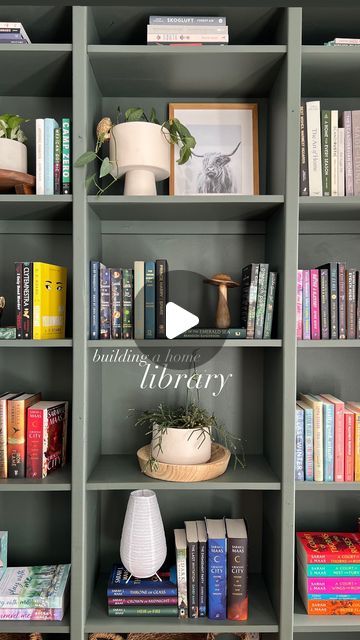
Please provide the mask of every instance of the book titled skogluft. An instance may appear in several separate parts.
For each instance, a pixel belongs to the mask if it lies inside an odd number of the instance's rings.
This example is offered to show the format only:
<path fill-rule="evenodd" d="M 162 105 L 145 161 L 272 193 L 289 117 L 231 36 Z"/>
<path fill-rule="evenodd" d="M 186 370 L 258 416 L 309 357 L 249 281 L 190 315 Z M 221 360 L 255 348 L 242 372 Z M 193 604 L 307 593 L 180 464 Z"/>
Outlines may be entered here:
<path fill-rule="evenodd" d="M 208 539 L 208 618 L 213 620 L 218 619 L 226 619 L 227 583 L 227 541 L 225 535 L 222 537 L 212 537 L 211 523 L 215 521 L 207 521 Z"/>

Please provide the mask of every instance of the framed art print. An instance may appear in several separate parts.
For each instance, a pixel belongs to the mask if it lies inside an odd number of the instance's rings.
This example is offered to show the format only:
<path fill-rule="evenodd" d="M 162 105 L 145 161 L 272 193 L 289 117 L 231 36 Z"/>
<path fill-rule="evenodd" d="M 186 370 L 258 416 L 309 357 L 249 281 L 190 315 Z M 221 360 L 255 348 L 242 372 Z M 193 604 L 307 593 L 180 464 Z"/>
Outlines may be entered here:
<path fill-rule="evenodd" d="M 179 147 L 171 145 L 170 195 L 257 195 L 259 191 L 258 115 L 258 104 L 234 103 L 170 103 L 169 108 L 169 118 L 178 118 L 190 131 L 196 140 L 196 146 L 189 161 L 183 165 L 178 165 Z"/>

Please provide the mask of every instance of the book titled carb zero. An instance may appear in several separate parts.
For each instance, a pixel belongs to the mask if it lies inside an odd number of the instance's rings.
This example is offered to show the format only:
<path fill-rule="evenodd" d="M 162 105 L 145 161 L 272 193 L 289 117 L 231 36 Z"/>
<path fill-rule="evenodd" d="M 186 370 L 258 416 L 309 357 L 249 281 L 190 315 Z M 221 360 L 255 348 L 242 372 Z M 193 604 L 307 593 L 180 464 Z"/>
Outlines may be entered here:
<path fill-rule="evenodd" d="M 57 468 L 64 466 L 66 461 L 66 451 L 68 408 L 68 403 L 65 401 L 39 401 L 28 409 L 27 418 L 27 443 L 26 478 L 44 478 L 52 471 Z"/>

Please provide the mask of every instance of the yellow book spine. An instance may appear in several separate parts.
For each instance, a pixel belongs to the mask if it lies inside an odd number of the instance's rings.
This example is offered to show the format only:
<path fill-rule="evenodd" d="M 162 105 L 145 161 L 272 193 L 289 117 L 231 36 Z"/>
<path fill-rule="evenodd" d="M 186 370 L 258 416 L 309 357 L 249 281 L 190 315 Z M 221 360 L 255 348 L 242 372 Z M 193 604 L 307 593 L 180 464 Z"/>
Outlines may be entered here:
<path fill-rule="evenodd" d="M 34 262 L 33 265 L 33 339 L 42 339 L 41 308 L 41 297 L 42 263 Z"/>
<path fill-rule="evenodd" d="M 65 335 L 66 292 L 67 276 L 67 268 L 51 264 L 44 263 L 42 271 L 42 306 L 41 313 L 42 335 L 43 339 L 63 339 Z M 43 303 L 46 299 L 46 304 Z"/>

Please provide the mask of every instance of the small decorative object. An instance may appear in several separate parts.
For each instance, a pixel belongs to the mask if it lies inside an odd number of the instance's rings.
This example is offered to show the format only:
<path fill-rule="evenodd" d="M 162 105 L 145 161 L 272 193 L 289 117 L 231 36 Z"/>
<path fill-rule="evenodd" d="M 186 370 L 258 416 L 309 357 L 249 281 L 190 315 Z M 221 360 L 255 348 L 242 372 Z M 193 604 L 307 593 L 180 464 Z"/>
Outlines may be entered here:
<path fill-rule="evenodd" d="M 152 457 L 151 445 L 145 446 L 138 450 L 137 455 L 140 468 L 143 473 L 152 478 L 173 482 L 204 482 L 218 477 L 224 474 L 227 469 L 231 455 L 230 451 L 221 445 L 212 442 L 211 447 L 211 455 L 209 461 L 202 464 L 172 464 L 156 461 L 156 464 L 150 464 Z"/>
<path fill-rule="evenodd" d="M 169 105 L 169 119 L 179 119 L 186 127 L 190 128 L 197 141 L 196 154 L 193 150 L 185 167 L 176 162 L 178 155 L 177 149 L 171 148 L 170 195 L 214 195 L 219 194 L 242 195 L 255 195 L 259 193 L 258 121 L 258 104 L 216 103 L 176 103 Z"/>
<path fill-rule="evenodd" d="M 86 152 L 75 161 L 75 167 L 83 167 L 97 159 L 101 162 L 99 178 L 104 178 L 110 174 L 113 178 L 105 187 L 99 186 L 96 172 L 89 176 L 86 181 L 87 186 L 95 184 L 98 196 L 102 194 L 121 177 L 125 175 L 124 195 L 156 195 L 156 182 L 168 178 L 170 174 L 170 146 L 179 145 L 179 154 L 178 163 L 183 164 L 188 161 L 196 144 L 195 140 L 186 127 L 177 118 L 166 120 L 161 125 L 153 108 L 148 117 L 143 108 L 130 108 L 125 113 L 124 118 L 118 108 L 118 122 L 114 125 L 109 117 L 105 117 L 98 123 L 96 131 L 97 138 L 95 150 Z M 106 141 L 110 141 L 109 156 L 102 158 L 98 155 L 102 146 Z"/>
<path fill-rule="evenodd" d="M 216 328 L 223 329 L 228 329 L 231 325 L 231 318 L 228 303 L 228 288 L 237 287 L 241 285 L 237 282 L 232 280 L 231 276 L 221 273 L 213 276 L 209 279 L 205 280 L 204 282 L 218 286 L 218 300 L 215 323 Z"/>
<path fill-rule="evenodd" d="M 120 546 L 120 555 L 122 563 L 129 573 L 137 578 L 149 578 L 156 574 L 165 562 L 167 550 L 164 527 L 156 494 L 150 490 L 137 490 L 130 494 L 124 521 Z"/>
<path fill-rule="evenodd" d="M 0 326 L 1 324 L 1 320 L 4 309 L 6 305 L 6 301 L 5 298 L 6 297 L 0 296 Z"/>
<path fill-rule="evenodd" d="M 0 327 L 0 340 L 12 340 L 16 339 L 16 327 Z"/>
<path fill-rule="evenodd" d="M 11 114 L 2 114 L 0 117 L 0 169 L 12 172 L 19 172 L 23 174 L 27 174 L 27 149 L 24 143 L 28 140 L 21 128 L 22 123 L 29 121 L 17 115 Z"/>

